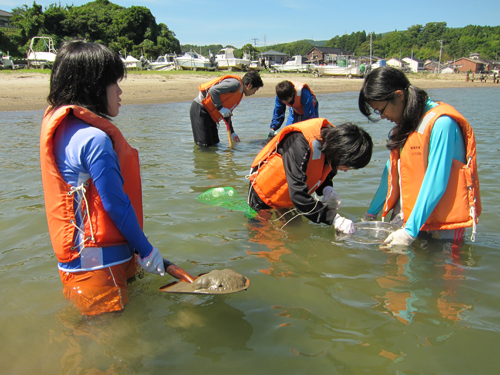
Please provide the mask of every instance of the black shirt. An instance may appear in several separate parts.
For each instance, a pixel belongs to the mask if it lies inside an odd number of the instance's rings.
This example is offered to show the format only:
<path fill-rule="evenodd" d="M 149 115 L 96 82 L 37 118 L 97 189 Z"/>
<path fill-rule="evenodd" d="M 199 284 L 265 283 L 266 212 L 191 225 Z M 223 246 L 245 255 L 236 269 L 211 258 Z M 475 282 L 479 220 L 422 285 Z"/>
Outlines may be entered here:
<path fill-rule="evenodd" d="M 311 150 L 308 142 L 301 132 L 291 132 L 285 136 L 278 146 L 278 152 L 282 157 L 291 200 L 299 213 L 304 214 L 310 221 L 324 223 L 330 225 L 332 224 L 336 213 L 330 209 L 320 201 L 318 201 L 309 194 L 309 188 L 306 183 L 307 179 L 306 172 Z M 250 186 L 249 199 L 249 204 L 253 209 L 257 210 L 269 208 L 258 196 Z M 332 186 L 332 180 L 337 172 L 332 170 L 325 180 L 316 191 L 317 195 L 322 195 L 323 189 L 327 186 Z"/>

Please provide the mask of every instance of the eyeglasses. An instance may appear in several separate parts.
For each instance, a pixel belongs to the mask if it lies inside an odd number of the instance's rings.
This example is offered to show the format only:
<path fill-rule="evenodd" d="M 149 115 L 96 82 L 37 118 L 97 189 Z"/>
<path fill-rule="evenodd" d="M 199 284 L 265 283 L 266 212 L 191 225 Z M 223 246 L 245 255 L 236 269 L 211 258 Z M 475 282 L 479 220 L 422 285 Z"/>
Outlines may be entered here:
<path fill-rule="evenodd" d="M 382 116 L 389 103 L 389 101 L 387 101 L 387 102 L 383 109 L 380 111 L 374 109 L 373 112 L 373 113 L 377 115 Z"/>

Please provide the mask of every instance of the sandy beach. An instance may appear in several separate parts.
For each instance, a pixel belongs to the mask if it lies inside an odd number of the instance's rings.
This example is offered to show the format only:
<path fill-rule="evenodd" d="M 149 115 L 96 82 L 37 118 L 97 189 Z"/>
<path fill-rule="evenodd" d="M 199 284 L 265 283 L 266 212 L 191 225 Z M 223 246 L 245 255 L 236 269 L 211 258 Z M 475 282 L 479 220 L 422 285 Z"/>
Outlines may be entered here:
<path fill-rule="evenodd" d="M 122 98 L 122 105 L 133 104 L 155 104 L 191 101 L 197 94 L 198 85 L 213 78 L 213 75 L 204 75 L 203 73 L 175 74 L 164 72 L 156 74 L 141 74 L 129 72 L 127 78 L 120 84 L 123 91 Z M 45 109 L 47 105 L 46 99 L 49 87 L 49 74 L 16 71 L 0 73 L 0 111 L 20 111 Z M 351 79 L 334 77 L 324 77 L 316 78 L 309 74 L 282 74 L 262 73 L 264 87 L 259 90 L 254 97 L 274 97 L 276 83 L 286 79 L 300 81 L 308 84 L 316 94 L 356 91 L 360 90 L 363 80 L 358 78 Z M 449 74 L 438 77 L 434 75 L 429 75 L 425 78 L 408 77 L 413 84 L 423 89 L 438 88 L 464 88 L 493 86 L 500 87 L 500 84 L 494 84 L 491 80 L 485 83 L 479 81 L 471 82 L 465 82 L 465 75 L 455 74 Z"/>

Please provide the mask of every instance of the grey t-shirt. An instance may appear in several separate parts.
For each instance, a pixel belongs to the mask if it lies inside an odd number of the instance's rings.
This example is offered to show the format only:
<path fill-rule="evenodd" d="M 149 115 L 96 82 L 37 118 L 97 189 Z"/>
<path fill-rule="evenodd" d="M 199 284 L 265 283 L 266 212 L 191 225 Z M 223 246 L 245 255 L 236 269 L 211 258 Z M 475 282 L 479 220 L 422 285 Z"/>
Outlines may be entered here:
<path fill-rule="evenodd" d="M 240 90 L 242 87 L 239 80 L 234 78 L 227 78 L 216 84 L 211 87 L 211 88 L 204 92 L 200 91 L 199 95 L 194 99 L 194 101 L 201 104 L 201 101 L 206 98 L 207 92 L 210 94 L 213 103 L 217 109 L 222 109 L 222 104 L 220 99 L 220 95 L 226 93 L 234 93 Z"/>

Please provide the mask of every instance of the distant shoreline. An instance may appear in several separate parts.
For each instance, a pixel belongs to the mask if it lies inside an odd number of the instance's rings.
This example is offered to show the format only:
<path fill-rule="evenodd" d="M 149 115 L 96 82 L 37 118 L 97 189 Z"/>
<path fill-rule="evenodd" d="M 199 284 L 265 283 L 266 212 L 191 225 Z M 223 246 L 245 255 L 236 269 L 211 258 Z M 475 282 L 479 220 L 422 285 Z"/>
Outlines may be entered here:
<path fill-rule="evenodd" d="M 183 74 L 163 72 L 144 74 L 129 72 L 127 77 L 120 85 L 123 91 L 122 97 L 122 105 L 143 104 L 159 104 L 192 101 L 197 94 L 198 85 L 215 77 L 214 73 L 190 72 Z M 49 74 L 17 71 L 10 72 L 0 72 L 0 112 L 13 111 L 44 110 L 47 106 L 46 98 L 49 90 Z M 252 98 L 259 97 L 275 97 L 275 84 L 286 79 L 307 83 L 316 94 L 347 92 L 359 91 L 364 80 L 357 78 L 350 79 L 335 77 L 326 77 L 316 78 L 309 74 L 262 73 L 264 85 Z M 416 86 L 424 89 L 441 88 L 462 88 L 495 86 L 500 88 L 500 84 L 495 84 L 491 81 L 484 83 L 478 81 L 472 82 L 465 82 L 465 75 L 458 74 L 436 75 L 431 74 L 427 76 L 419 75 L 409 75 L 410 81 Z M 220 72 L 220 75 L 230 73 Z"/>

